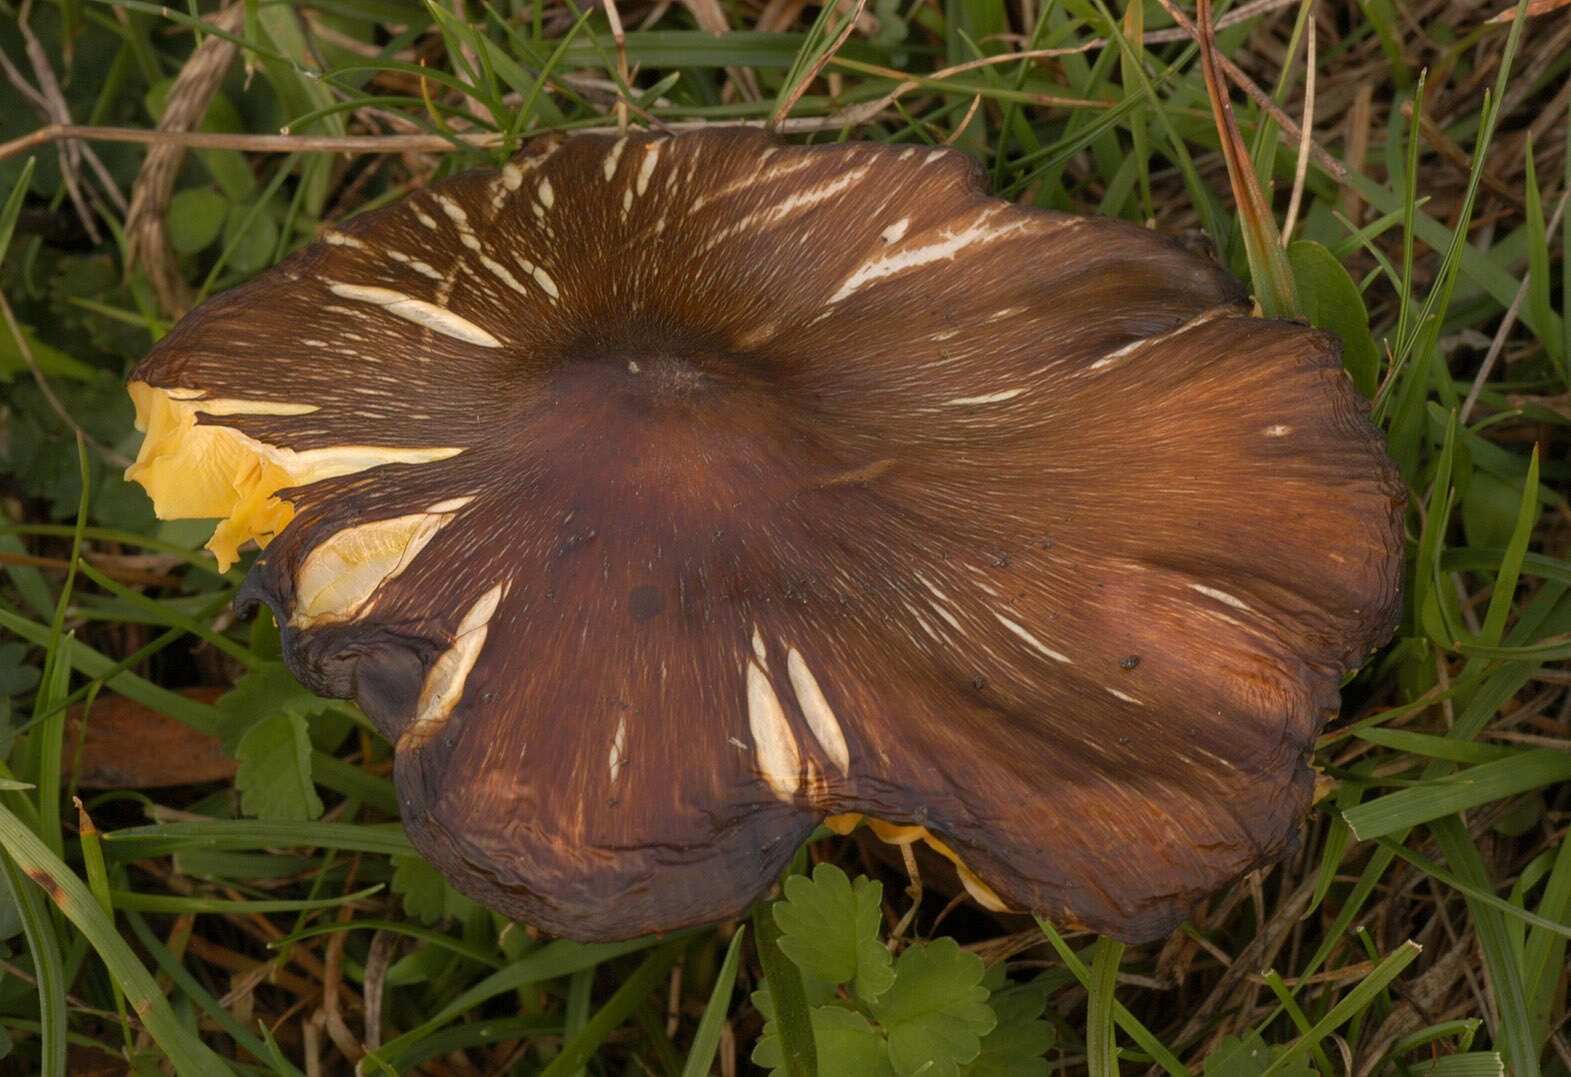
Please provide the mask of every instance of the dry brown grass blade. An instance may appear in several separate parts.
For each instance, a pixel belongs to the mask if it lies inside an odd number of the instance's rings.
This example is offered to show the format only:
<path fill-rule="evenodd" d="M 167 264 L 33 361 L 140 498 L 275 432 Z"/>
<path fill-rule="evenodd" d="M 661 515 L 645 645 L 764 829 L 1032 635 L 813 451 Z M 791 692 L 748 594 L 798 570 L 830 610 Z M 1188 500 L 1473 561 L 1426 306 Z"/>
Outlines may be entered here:
<path fill-rule="evenodd" d="M 184 148 L 225 149 L 261 153 L 330 152 L 348 154 L 432 153 L 450 150 L 456 144 L 483 149 L 501 145 L 507 137 L 499 132 L 430 135 L 396 134 L 349 136 L 233 134 L 192 131 L 150 131 L 145 129 L 86 125 L 49 125 L 0 145 L 0 161 L 53 142 L 76 139 L 155 145 L 169 144 Z M 782 134 L 835 130 L 867 120 L 863 108 L 857 107 L 828 115 L 784 119 L 775 129 Z M 694 121 L 659 121 L 660 129 L 672 132 L 690 131 L 718 125 L 762 126 L 762 120 Z M 608 133 L 620 130 L 613 124 L 576 128 L 582 133 Z M 1055 103 L 1093 107 L 1111 107 L 1108 103 L 1065 101 Z"/>
<path fill-rule="evenodd" d="M 1212 107 L 1232 189 L 1241 219 L 1241 229 L 1254 277 L 1254 290 L 1267 317 L 1289 317 L 1296 311 L 1291 278 L 1273 214 L 1264 194 L 1233 112 L 1216 45 L 1210 0 L 1199 0 L 1198 13 L 1203 75 Z"/>
<path fill-rule="evenodd" d="M 732 30 L 727 17 L 718 0 L 682 0 L 683 6 L 689 10 L 701 30 L 718 36 Z M 722 100 L 728 100 L 731 92 L 748 101 L 761 101 L 761 94 L 755 72 L 745 67 L 727 67 L 728 88 L 722 91 Z"/>
<path fill-rule="evenodd" d="M 239 764 L 224 754 L 218 738 L 192 728 L 125 697 L 105 693 L 90 707 L 76 704 L 67 711 L 64 761 L 78 789 L 147 789 L 222 781 L 232 778 Z M 226 691 L 220 688 L 181 689 L 182 697 L 204 703 L 213 703 Z"/>
<path fill-rule="evenodd" d="M 1255 935 L 1247 946 L 1235 956 L 1208 995 L 1193 1008 L 1183 1029 L 1167 1042 L 1191 1042 L 1211 1025 L 1214 1018 L 1232 1005 L 1239 991 L 1252 989 L 1250 974 L 1271 966 L 1282 946 L 1287 942 L 1289 933 L 1309 905 L 1317 881 L 1312 875 L 1292 891 L 1279 899 L 1270 918 Z"/>
<path fill-rule="evenodd" d="M 194 293 L 179 270 L 169 239 L 165 220 L 174 185 L 186 155 L 186 146 L 171 141 L 155 144 L 146 157 L 134 185 L 126 225 L 128 270 L 139 263 L 145 267 L 162 311 L 171 316 L 181 316 L 194 301 Z M 211 34 L 196 48 L 170 90 L 168 102 L 157 127 L 161 131 L 188 131 L 200 122 L 240 48 L 225 35 Z M 244 22 L 244 4 L 234 3 L 209 19 L 213 26 L 230 34 L 238 32 Z"/>
<path fill-rule="evenodd" d="M 1284 243 L 1289 242 L 1295 227 L 1305 188 L 1313 127 L 1318 54 L 1317 49 L 1316 22 L 1311 18 L 1306 21 L 1304 108 L 1302 115 L 1301 134 L 1292 190 L 1281 233 Z"/>
<path fill-rule="evenodd" d="M 625 132 L 629 122 L 629 104 L 626 95 L 631 92 L 630 72 L 627 55 L 625 32 L 615 0 L 603 0 L 603 5 L 612 34 L 616 49 L 619 89 L 615 106 L 615 112 L 618 129 Z"/>
<path fill-rule="evenodd" d="M 1525 11 L 1525 16 L 1529 18 L 1548 13 L 1563 7 L 1571 6 L 1571 0 L 1530 0 Z M 1487 20 L 1487 24 L 1505 24 L 1514 20 L 1516 4 L 1512 4 Z"/>
<path fill-rule="evenodd" d="M 87 125 L 49 125 L 0 145 L 0 161 L 52 142 L 68 140 L 88 140 L 174 146 L 182 151 L 193 148 L 225 149 L 263 153 L 328 152 L 366 154 L 440 152 L 452 148 L 455 142 L 481 148 L 500 145 L 505 136 L 499 133 L 436 135 L 415 135 L 403 134 L 348 136 L 236 134 L 181 130 L 155 130 Z"/>
<path fill-rule="evenodd" d="M 1277 124 L 1283 140 L 1296 146 L 1304 136 L 1300 128 L 1247 73 L 1225 55 L 1217 54 L 1216 61 L 1231 82 L 1245 92 L 1257 106 Z M 1309 142 L 1310 152 L 1318 163 L 1340 182 L 1346 182 L 1350 174 L 1347 168 L 1328 151 L 1311 138 Z M 1200 39 L 1200 29 L 1172 0 L 1158 0 L 1164 9 L 1186 35 L 1198 43 Z M 1153 43 L 1163 39 L 1164 32 L 1147 32 L 1146 40 Z"/>

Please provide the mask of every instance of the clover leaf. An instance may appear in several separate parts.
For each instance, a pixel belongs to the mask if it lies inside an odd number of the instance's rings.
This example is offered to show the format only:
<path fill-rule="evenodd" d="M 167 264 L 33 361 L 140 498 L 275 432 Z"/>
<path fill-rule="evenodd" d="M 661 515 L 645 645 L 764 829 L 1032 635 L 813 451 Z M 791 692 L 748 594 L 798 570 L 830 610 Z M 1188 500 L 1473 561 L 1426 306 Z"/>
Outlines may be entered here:
<path fill-rule="evenodd" d="M 960 1065 L 975 1060 L 981 1052 L 981 1039 L 997 1025 L 997 1017 L 987 1003 L 989 990 L 981 984 L 985 970 L 980 957 L 962 950 L 952 938 L 945 937 L 925 945 L 913 945 L 902 953 L 895 967 L 895 984 L 871 1008 L 875 1020 L 888 1031 L 889 1056 L 897 1074 L 903 1077 L 921 1072 L 927 1077 L 958 1077 Z"/>
<path fill-rule="evenodd" d="M 890 954 L 877 938 L 880 915 L 881 883 L 861 877 L 853 883 L 839 867 L 822 863 L 816 867 L 811 879 L 795 875 L 785 882 L 785 900 L 776 904 L 772 913 L 782 932 L 779 947 L 806 974 L 833 984 L 854 983 L 856 994 L 865 1002 L 873 1002 L 887 991 L 894 979 Z"/>

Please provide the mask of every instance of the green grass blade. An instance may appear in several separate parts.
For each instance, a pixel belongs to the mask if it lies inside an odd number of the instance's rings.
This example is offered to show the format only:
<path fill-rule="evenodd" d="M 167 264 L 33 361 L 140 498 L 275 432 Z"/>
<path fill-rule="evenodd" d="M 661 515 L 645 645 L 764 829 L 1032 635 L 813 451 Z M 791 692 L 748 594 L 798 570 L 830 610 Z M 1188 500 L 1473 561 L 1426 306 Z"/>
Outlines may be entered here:
<path fill-rule="evenodd" d="M 1489 974 L 1498 1021 L 1494 1045 L 1504 1057 L 1507 1071 L 1515 1077 L 1534 1077 L 1539 1073 L 1538 1048 L 1532 1037 L 1533 1026 L 1520 950 L 1515 946 L 1503 911 L 1481 902 L 1464 892 Z M 1452 817 L 1432 823 L 1431 829 L 1448 861 L 1458 876 L 1482 890 L 1493 889 L 1482 856 L 1459 818 Z"/>
<path fill-rule="evenodd" d="M 680 1077 L 705 1077 L 709 1074 L 717 1052 L 721 1034 L 730 1004 L 740 963 L 741 946 L 746 930 L 746 925 L 738 925 L 729 946 L 695 1035 Z"/>
<path fill-rule="evenodd" d="M 1336 1029 L 1364 1011 L 1379 995 L 1421 952 L 1421 946 L 1408 940 L 1385 959 L 1307 1032 L 1282 1051 L 1260 1077 L 1270 1077 L 1287 1071 L 1289 1066 L 1317 1046 Z"/>
<path fill-rule="evenodd" d="M 25 199 L 30 189 L 36 163 L 36 157 L 30 157 L 24 165 L 21 173 L 0 209 L 0 259 L 4 259 Z"/>
<path fill-rule="evenodd" d="M 687 944 L 686 937 L 668 941 L 646 957 L 638 969 L 625 979 L 607 1002 L 585 1025 L 583 1029 L 564 1044 L 562 1052 L 541 1072 L 541 1077 L 565 1077 L 576 1072 L 587 1063 L 607 1037 L 632 1015 L 635 1008 L 666 977 Z"/>
<path fill-rule="evenodd" d="M 188 913 L 228 915 L 254 915 L 340 907 L 366 898 L 384 889 L 384 884 L 378 883 L 355 892 L 327 899 L 228 899 L 171 895 L 146 894 L 119 889 L 109 892 L 115 907 L 133 911 L 177 915 Z"/>
<path fill-rule="evenodd" d="M 178 1019 L 152 976 L 131 951 L 83 881 L 8 809 L 0 806 L 0 843 L 23 871 L 46 892 L 98 953 L 154 1040 L 182 1077 L 224 1077 L 233 1071 Z"/>
<path fill-rule="evenodd" d="M 175 957 L 147 924 L 143 917 L 133 912 L 126 912 L 125 918 L 142 949 L 152 957 L 162 973 L 208 1017 L 243 1049 L 259 1059 L 269 1059 L 273 1068 L 271 1072 L 289 1077 L 304 1077 L 302 1072 L 287 1062 L 275 1048 L 271 1049 L 235 1019 L 228 1009 L 219 1004 Z"/>
<path fill-rule="evenodd" d="M 1544 1043 L 1557 1013 L 1557 1003 L 1571 930 L 1559 933 L 1533 925 L 1528 931 L 1524 943 L 1523 979 L 1530 993 L 1530 1011 L 1533 1023 L 1532 1039 L 1534 1043 Z M 1553 854 L 1553 864 L 1546 881 L 1537 911 L 1544 919 L 1571 924 L 1571 841 L 1562 840 Z"/>
<path fill-rule="evenodd" d="M 29 882 L 27 876 L 10 855 L 2 855 L 3 867 L 10 898 L 17 910 L 32 963 L 39 1007 L 41 1070 L 42 1077 L 66 1077 L 67 1009 L 64 971 L 59 945 L 51 920 L 38 892 Z"/>
<path fill-rule="evenodd" d="M 1116 1042 L 1115 996 L 1118 970 L 1124 950 L 1122 943 L 1100 936 L 1094 946 L 1088 989 L 1086 1042 L 1088 1071 L 1092 1077 L 1117 1077 L 1119 1072 Z"/>
<path fill-rule="evenodd" d="M 369 825 L 322 822 L 274 822 L 263 820 L 213 820 L 209 821 L 184 821 L 104 832 L 103 838 L 111 847 L 123 846 L 118 853 L 134 858 L 165 855 L 190 846 L 217 849 L 266 849 L 271 847 L 316 846 L 385 855 L 410 855 L 415 851 L 400 824 Z"/>
<path fill-rule="evenodd" d="M 1522 567 L 1539 515 L 1539 454 L 1536 445 L 1531 454 L 1526 478 L 1523 484 L 1520 507 L 1512 535 L 1502 556 L 1494 590 L 1480 634 L 1480 641 L 1487 645 L 1498 644 L 1502 638 L 1506 622 L 1515 605 L 1515 593 Z"/>
<path fill-rule="evenodd" d="M 152 683 L 126 670 L 122 663 L 117 663 L 84 644 L 76 643 L 70 649 L 70 666 L 85 676 L 103 680 L 105 686 L 137 702 L 199 730 L 216 733 L 222 729 L 222 718 L 213 706 L 196 702 Z M 5 629 L 37 645 L 47 646 L 50 635 L 48 628 L 0 607 L 0 629 Z"/>
<path fill-rule="evenodd" d="M 447 1023 L 459 1019 L 489 999 L 501 994 L 514 992 L 525 986 L 566 977 L 576 972 L 652 946 L 656 940 L 644 938 L 615 943 L 580 944 L 561 939 L 548 944 L 490 975 L 460 993 L 438 1011 L 433 1017 L 367 1055 L 367 1067 L 374 1064 L 390 1072 L 396 1072 L 389 1060 L 396 1059 Z"/>
<path fill-rule="evenodd" d="M 1489 887 L 1476 885 L 1409 850 L 1390 838 L 1377 839 L 1383 851 L 1401 859 L 1481 905 L 1489 906 L 1522 923 L 1561 938 L 1571 938 L 1571 923 L 1552 920 L 1529 911 L 1521 905 L 1495 895 Z"/>
<path fill-rule="evenodd" d="M 805 988 L 800 971 L 779 948 L 778 940 L 782 932 L 773 915 L 773 902 L 763 902 L 755 907 L 753 914 L 755 945 L 775 1009 L 775 1022 L 780 1037 L 786 1077 L 818 1077 L 818 1058 Z"/>
<path fill-rule="evenodd" d="M 1360 841 L 1391 835 L 1449 814 L 1498 801 L 1561 781 L 1571 780 L 1571 753 L 1545 748 L 1515 752 L 1511 757 L 1479 765 L 1387 795 L 1349 809 L 1342 816 Z"/>
<path fill-rule="evenodd" d="M 1111 1007 L 1115 1022 L 1135 1041 L 1138 1047 L 1149 1055 L 1154 1063 L 1173 1077 L 1189 1077 L 1190 1070 L 1121 1003 L 1114 998 Z M 1040 917 L 1036 917 L 1037 924 L 1071 973 L 1089 992 L 1091 981 L 1091 971 L 1069 946 L 1052 924 Z"/>

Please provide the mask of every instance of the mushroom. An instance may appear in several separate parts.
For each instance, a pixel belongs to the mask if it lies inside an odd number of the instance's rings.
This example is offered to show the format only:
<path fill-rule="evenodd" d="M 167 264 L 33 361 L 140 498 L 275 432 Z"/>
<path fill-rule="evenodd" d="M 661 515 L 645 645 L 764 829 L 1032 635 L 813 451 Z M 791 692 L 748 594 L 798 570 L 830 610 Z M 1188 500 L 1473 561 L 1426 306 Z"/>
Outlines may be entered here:
<path fill-rule="evenodd" d="M 1025 208 L 991 197 L 978 162 L 955 150 L 864 143 L 802 148 L 753 130 L 718 129 L 683 135 L 543 137 L 496 169 L 470 171 L 342 224 L 258 279 L 203 303 L 152 350 L 130 378 L 145 443 L 132 469 L 164 515 L 221 517 L 210 548 L 226 567 L 248 537 L 265 544 L 236 599 L 242 614 L 265 602 L 278 617 L 290 670 L 316 693 L 353 699 L 396 748 L 396 786 L 410 838 L 458 889 L 502 912 L 576 939 L 615 939 L 722 919 L 761 897 L 822 819 L 860 815 L 937 840 L 999 902 L 1137 942 L 1163 936 L 1211 889 L 1291 849 L 1312 795 L 1312 740 L 1337 708 L 1339 679 L 1394 630 L 1404 489 L 1327 333 L 1252 316 L 1239 282 L 1155 233 L 1121 222 Z"/>

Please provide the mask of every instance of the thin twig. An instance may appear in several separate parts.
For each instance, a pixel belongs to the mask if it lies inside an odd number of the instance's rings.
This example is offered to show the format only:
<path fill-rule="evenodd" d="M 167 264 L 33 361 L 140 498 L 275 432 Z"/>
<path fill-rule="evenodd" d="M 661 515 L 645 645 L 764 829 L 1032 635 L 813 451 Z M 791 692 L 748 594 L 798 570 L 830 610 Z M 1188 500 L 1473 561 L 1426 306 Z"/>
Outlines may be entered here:
<path fill-rule="evenodd" d="M 196 131 L 167 131 L 86 125 L 52 124 L 0 146 L 0 160 L 54 141 L 76 139 L 147 144 L 172 144 L 191 148 L 228 149 L 255 152 L 289 153 L 298 152 L 341 152 L 347 154 L 416 152 L 434 152 L 452 149 L 455 142 L 477 147 L 500 145 L 504 137 L 499 131 L 472 135 L 408 135 L 330 136 L 308 135 L 230 134 Z"/>
<path fill-rule="evenodd" d="M 43 47 L 25 21 L 20 28 L 25 38 L 28 55 L 38 75 L 41 87 L 55 102 L 56 118 L 62 122 L 70 122 L 69 106 Z M 103 193 L 118 212 L 124 214 L 127 210 L 127 203 L 117 184 L 102 161 L 91 147 L 83 146 L 80 151 L 81 161 L 86 163 L 98 178 Z"/>
<path fill-rule="evenodd" d="M 615 112 L 618 129 L 623 132 L 627 130 L 629 118 L 626 96 L 632 92 L 626 46 L 625 34 L 615 0 L 603 0 L 603 5 L 612 34 L 617 54 L 617 76 L 621 88 L 615 106 Z"/>
<path fill-rule="evenodd" d="M 131 206 L 125 220 L 126 268 L 143 265 L 163 313 L 177 318 L 188 310 L 197 296 L 178 268 L 178 259 L 168 236 L 168 211 L 179 174 L 186 157 L 185 147 L 165 141 L 146 153 L 132 188 Z M 188 131 L 197 127 L 240 49 L 227 37 L 215 34 L 207 36 L 194 50 L 171 87 L 168 101 L 156 125 L 158 130 L 168 132 Z M 227 31 L 240 29 L 244 19 L 244 5 L 236 2 L 211 17 L 213 27 Z"/>

